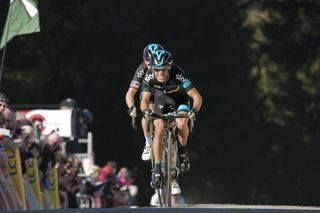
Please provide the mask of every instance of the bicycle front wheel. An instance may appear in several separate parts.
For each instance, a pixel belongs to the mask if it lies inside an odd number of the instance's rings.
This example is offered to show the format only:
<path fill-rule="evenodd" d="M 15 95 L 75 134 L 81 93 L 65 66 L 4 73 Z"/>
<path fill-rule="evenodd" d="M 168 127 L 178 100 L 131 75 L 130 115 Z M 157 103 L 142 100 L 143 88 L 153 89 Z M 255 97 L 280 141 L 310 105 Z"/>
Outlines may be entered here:
<path fill-rule="evenodd" d="M 168 207 L 171 207 L 172 205 L 171 198 L 172 200 L 172 165 L 173 147 L 173 142 L 172 135 L 169 134 L 167 142 L 167 159 L 166 178 L 165 176 L 166 180 L 165 187 L 164 185 L 165 191 L 166 203 Z"/>

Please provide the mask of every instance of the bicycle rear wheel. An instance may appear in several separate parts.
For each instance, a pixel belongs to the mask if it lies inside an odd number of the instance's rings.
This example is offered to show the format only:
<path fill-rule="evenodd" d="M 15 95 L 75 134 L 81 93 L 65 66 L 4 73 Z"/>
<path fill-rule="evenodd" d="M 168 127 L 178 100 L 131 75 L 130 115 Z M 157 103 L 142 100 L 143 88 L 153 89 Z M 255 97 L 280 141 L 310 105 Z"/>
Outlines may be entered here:
<path fill-rule="evenodd" d="M 165 207 L 169 206 L 168 203 L 168 190 L 169 190 L 168 186 L 167 182 L 168 183 L 167 177 L 168 175 L 168 166 L 167 168 L 168 160 L 168 156 L 167 158 L 168 151 L 167 147 L 165 144 L 163 151 L 162 162 L 162 166 L 163 181 L 160 189 L 157 190 L 158 197 L 159 199 L 160 205 Z M 167 143 L 167 141 L 164 142 Z"/>
<path fill-rule="evenodd" d="M 164 185 L 165 199 L 166 206 L 171 207 L 172 205 L 172 174 L 173 168 L 172 168 L 173 146 L 173 141 L 171 133 L 169 133 L 167 143 L 167 154 L 166 158 L 167 162 L 165 181 L 166 180 Z"/>
<path fill-rule="evenodd" d="M 162 173 L 164 178 L 163 181 L 161 189 L 158 189 L 157 192 L 159 200 L 161 206 L 171 207 L 172 205 L 172 179 L 177 176 L 177 170 L 178 172 L 177 165 L 177 143 L 173 141 L 173 137 L 170 131 L 169 133 L 167 133 L 163 151 L 162 162 Z"/>
<path fill-rule="evenodd" d="M 167 206 L 167 202 L 166 193 L 167 190 L 165 185 L 166 183 L 166 178 L 165 178 L 167 173 L 166 169 L 167 161 L 167 149 L 165 144 L 164 146 L 162 154 L 162 161 L 161 166 L 162 170 L 161 171 L 164 178 L 159 189 L 156 189 L 156 193 L 158 197 L 159 203 L 161 207 L 166 206 Z M 164 141 L 166 144 L 166 139 L 164 139 Z"/>
<path fill-rule="evenodd" d="M 169 167 L 170 165 L 168 156 L 168 151 L 170 151 L 168 148 L 168 141 L 169 141 L 166 137 L 166 140 L 164 140 L 164 146 L 162 156 L 162 167 L 161 165 L 162 170 L 163 180 L 161 186 L 161 188 L 156 190 L 158 197 L 160 205 L 160 206 L 169 207 L 171 206 L 171 182 L 170 175 L 171 177 L 169 170 L 170 171 Z"/>

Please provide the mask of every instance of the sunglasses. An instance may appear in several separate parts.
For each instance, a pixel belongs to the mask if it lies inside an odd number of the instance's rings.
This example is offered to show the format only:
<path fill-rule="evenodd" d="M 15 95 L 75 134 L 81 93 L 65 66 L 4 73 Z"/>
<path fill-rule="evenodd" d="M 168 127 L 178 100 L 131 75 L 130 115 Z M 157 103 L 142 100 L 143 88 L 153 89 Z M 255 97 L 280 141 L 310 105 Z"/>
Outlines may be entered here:
<path fill-rule="evenodd" d="M 164 72 L 169 71 L 169 68 L 165 68 L 157 69 L 153 68 L 153 71 L 158 72 L 163 71 Z"/>

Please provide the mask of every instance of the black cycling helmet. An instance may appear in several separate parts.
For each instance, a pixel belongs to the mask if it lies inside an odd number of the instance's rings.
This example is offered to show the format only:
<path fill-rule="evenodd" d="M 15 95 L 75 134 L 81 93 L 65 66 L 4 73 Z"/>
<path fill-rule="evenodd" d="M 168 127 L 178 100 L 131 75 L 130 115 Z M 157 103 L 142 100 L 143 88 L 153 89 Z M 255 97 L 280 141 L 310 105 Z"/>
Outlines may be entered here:
<path fill-rule="evenodd" d="M 152 44 L 150 44 L 145 47 L 143 51 L 143 58 L 144 60 L 149 61 L 151 60 L 151 56 L 153 55 L 155 51 L 160 50 L 164 50 L 164 49 L 161 45 L 154 43 Z"/>
<path fill-rule="evenodd" d="M 151 67 L 155 69 L 171 68 L 171 66 L 173 62 L 172 56 L 168 51 L 164 50 L 158 50 L 152 55 L 150 63 L 151 63 Z"/>
<path fill-rule="evenodd" d="M 9 103 L 9 100 L 6 94 L 0 92 L 0 101 L 2 102 Z"/>

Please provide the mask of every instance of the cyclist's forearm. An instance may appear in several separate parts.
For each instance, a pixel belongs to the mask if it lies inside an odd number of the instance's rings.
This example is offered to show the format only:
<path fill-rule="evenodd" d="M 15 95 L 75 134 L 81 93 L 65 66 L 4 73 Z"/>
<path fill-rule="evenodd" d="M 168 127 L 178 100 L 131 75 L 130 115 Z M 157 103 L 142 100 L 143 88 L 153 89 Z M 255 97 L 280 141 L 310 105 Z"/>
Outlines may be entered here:
<path fill-rule="evenodd" d="M 129 88 L 126 94 L 125 100 L 126 100 L 127 107 L 129 108 L 133 106 L 134 106 L 135 102 L 134 100 L 134 96 L 136 92 L 137 91 L 132 88 Z"/>
<path fill-rule="evenodd" d="M 194 108 L 198 111 L 199 111 L 202 105 L 202 97 L 199 95 L 193 98 L 193 104 L 192 108 Z"/>
<path fill-rule="evenodd" d="M 199 93 L 196 88 L 191 89 L 188 93 L 188 94 L 193 100 L 193 104 L 192 108 L 194 108 L 198 111 L 199 111 L 202 105 L 202 97 Z"/>

